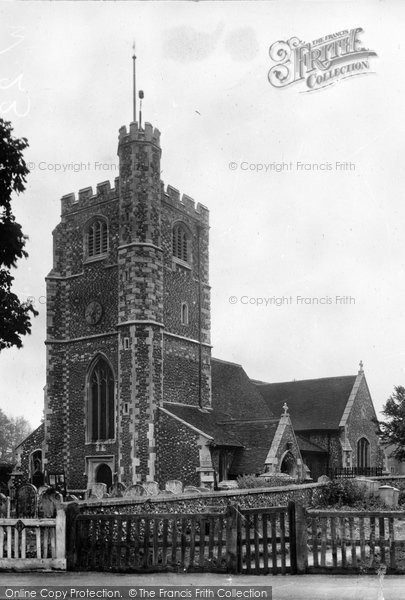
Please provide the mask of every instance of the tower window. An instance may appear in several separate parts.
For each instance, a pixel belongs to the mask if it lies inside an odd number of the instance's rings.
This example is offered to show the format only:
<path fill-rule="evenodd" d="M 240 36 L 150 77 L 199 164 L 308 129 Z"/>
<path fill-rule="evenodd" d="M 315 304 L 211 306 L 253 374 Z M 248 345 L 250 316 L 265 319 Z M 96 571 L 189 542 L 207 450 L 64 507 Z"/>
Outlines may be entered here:
<path fill-rule="evenodd" d="M 181 306 L 181 324 L 184 325 L 188 325 L 189 321 L 189 317 L 188 304 L 184 302 L 183 302 Z"/>
<path fill-rule="evenodd" d="M 87 428 L 89 442 L 104 441 L 114 438 L 114 410 L 115 406 L 114 395 L 114 379 L 112 371 L 108 364 L 104 359 L 100 358 L 94 365 L 89 378 L 88 395 Z"/>
<path fill-rule="evenodd" d="M 176 224 L 173 229 L 173 256 L 185 262 L 189 262 L 189 235 L 187 230 L 184 225 L 180 224 Z"/>
<path fill-rule="evenodd" d="M 94 221 L 87 227 L 85 243 L 86 245 L 86 254 L 87 258 L 90 258 L 106 254 L 108 249 L 108 227 L 106 221 L 99 219 Z"/>

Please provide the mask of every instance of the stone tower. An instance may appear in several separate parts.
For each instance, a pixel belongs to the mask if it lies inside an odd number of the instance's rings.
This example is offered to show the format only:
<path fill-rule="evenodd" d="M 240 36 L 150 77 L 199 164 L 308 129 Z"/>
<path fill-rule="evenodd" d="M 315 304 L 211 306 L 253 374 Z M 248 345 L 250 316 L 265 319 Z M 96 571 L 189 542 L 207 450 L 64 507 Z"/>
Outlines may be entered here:
<path fill-rule="evenodd" d="M 147 122 L 143 128 L 132 122 L 129 129 L 120 128 L 118 145 L 119 173 L 113 188 L 108 181 L 98 184 L 95 193 L 90 187 L 62 197 L 61 220 L 54 232 L 54 265 L 47 279 L 47 380 L 45 410 L 45 451 L 44 462 L 46 473 L 64 473 L 68 490 L 80 492 L 91 483 L 101 481 L 110 484 L 114 477 L 126 484 L 156 480 L 162 483 L 161 453 L 176 452 L 176 439 L 161 439 L 163 429 L 159 427 L 159 409 L 169 402 L 211 410 L 210 292 L 208 274 L 208 210 L 171 186 L 165 190 L 160 177 L 160 133 Z"/>

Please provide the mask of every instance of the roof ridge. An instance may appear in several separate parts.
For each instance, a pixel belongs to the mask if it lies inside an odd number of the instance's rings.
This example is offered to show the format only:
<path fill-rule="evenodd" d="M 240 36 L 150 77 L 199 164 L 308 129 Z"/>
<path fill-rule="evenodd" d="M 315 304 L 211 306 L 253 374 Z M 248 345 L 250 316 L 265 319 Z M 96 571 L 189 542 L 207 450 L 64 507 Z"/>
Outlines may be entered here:
<path fill-rule="evenodd" d="M 303 379 L 296 379 L 283 381 L 271 382 L 272 383 L 255 380 L 249 380 L 255 385 L 273 385 L 290 384 L 307 382 L 314 381 L 321 381 L 337 379 L 351 378 L 356 379 L 357 375 L 343 375 L 339 376 L 334 376 L 317 378 Z"/>
<path fill-rule="evenodd" d="M 211 361 L 222 362 L 220 363 L 228 364 L 243 368 L 242 364 L 233 362 L 232 361 L 228 361 L 226 360 L 213 357 L 211 357 Z"/>

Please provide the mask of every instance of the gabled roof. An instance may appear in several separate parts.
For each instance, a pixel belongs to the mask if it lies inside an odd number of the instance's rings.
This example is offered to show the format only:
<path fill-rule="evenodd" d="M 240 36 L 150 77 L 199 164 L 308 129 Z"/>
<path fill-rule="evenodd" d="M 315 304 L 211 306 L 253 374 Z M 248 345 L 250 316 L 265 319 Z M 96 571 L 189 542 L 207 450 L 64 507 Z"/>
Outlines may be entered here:
<path fill-rule="evenodd" d="M 273 419 L 264 421 L 249 421 L 234 423 L 228 423 L 224 426 L 227 432 L 232 434 L 235 438 L 240 440 L 243 444 L 244 448 L 237 451 L 231 465 L 230 472 L 231 475 L 258 473 L 262 471 L 264 467 L 266 458 L 268 454 L 275 434 L 278 426 L 279 420 Z"/>
<path fill-rule="evenodd" d="M 276 415 L 281 413 L 284 402 L 287 403 L 293 426 L 295 431 L 314 430 L 337 430 L 357 376 L 344 376 L 268 384 L 256 382 L 255 386 L 265 401 L 269 410 L 273 411 Z"/>
<path fill-rule="evenodd" d="M 241 365 L 213 358 L 211 362 L 212 390 L 212 406 L 214 411 L 219 412 L 227 416 L 229 420 L 248 419 L 253 419 L 274 418 L 274 415 L 255 386 L 251 381 Z M 274 413 L 277 415 L 281 414 L 281 411 Z"/>
<path fill-rule="evenodd" d="M 179 419 L 187 423 L 201 432 L 212 438 L 215 445 L 234 446 L 243 446 L 240 442 L 232 436 L 232 433 L 227 431 L 224 426 L 217 423 L 227 416 L 213 411 L 203 411 L 197 407 L 171 403 L 169 402 L 163 402 L 163 408 Z"/>
<path fill-rule="evenodd" d="M 301 436 L 297 435 L 296 438 L 301 452 L 310 452 L 327 454 L 327 450 L 326 450 L 320 446 L 309 441 L 305 438 Z"/>

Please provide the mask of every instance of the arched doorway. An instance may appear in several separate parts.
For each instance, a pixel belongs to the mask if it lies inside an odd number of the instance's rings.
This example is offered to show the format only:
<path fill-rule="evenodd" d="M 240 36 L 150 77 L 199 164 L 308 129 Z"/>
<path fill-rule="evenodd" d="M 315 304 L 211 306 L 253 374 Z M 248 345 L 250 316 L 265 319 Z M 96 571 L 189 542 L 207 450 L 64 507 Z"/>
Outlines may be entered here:
<path fill-rule="evenodd" d="M 96 483 L 105 483 L 107 486 L 107 490 L 109 490 L 112 486 L 112 470 L 107 464 L 103 463 L 97 467 L 95 475 L 95 479 Z"/>
<path fill-rule="evenodd" d="M 280 468 L 280 472 L 283 473 L 287 474 L 293 477 L 297 476 L 296 475 L 297 470 L 297 466 L 295 458 L 289 450 L 284 456 L 282 460 Z"/>

